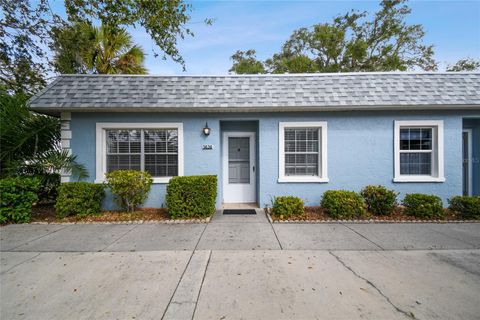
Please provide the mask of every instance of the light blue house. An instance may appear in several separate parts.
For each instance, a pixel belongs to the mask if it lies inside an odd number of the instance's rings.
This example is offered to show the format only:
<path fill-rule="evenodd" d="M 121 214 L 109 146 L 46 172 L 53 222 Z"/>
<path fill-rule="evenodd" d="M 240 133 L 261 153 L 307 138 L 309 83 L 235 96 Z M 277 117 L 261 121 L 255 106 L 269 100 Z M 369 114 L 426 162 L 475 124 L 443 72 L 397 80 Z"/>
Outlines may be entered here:
<path fill-rule="evenodd" d="M 379 184 L 398 191 L 403 196 L 407 193 L 419 192 L 439 195 L 445 202 L 451 196 L 465 194 L 480 194 L 480 73 L 346 73 L 339 74 L 254 75 L 222 76 L 151 76 L 65 75 L 58 78 L 31 100 L 31 108 L 38 112 L 60 116 L 62 124 L 62 147 L 71 151 L 90 173 L 89 181 L 102 182 L 107 171 L 130 168 L 149 171 L 154 177 L 154 183 L 146 207 L 161 207 L 165 201 L 166 186 L 171 176 L 213 174 L 219 176 L 218 207 L 225 203 L 255 203 L 261 206 L 269 204 L 273 196 L 292 195 L 301 197 L 307 205 L 318 205 L 324 191 L 331 189 L 359 190 L 367 184 Z M 106 199 L 105 208 L 113 206 L 111 199 Z M 62 182 L 75 179 L 64 174 Z"/>

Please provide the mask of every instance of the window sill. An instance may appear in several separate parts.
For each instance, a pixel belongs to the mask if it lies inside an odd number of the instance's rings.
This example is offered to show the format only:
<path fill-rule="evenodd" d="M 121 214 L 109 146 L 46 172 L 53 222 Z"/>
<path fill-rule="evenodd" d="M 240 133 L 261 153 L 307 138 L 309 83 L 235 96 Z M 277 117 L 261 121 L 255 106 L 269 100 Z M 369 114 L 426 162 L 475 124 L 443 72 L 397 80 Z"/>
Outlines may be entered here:
<path fill-rule="evenodd" d="M 280 183 L 328 183 L 329 179 L 328 178 L 314 177 L 308 177 L 296 176 L 294 177 L 282 177 L 277 180 Z"/>
<path fill-rule="evenodd" d="M 153 178 L 153 184 L 168 184 L 170 180 L 173 177 L 163 177 L 159 178 Z M 104 179 L 95 179 L 94 183 L 104 183 L 107 181 Z"/>
<path fill-rule="evenodd" d="M 416 182 L 437 183 L 441 183 L 446 181 L 447 180 L 443 177 L 420 176 L 419 176 L 402 176 L 398 177 L 394 177 L 393 182 L 403 183 Z"/>

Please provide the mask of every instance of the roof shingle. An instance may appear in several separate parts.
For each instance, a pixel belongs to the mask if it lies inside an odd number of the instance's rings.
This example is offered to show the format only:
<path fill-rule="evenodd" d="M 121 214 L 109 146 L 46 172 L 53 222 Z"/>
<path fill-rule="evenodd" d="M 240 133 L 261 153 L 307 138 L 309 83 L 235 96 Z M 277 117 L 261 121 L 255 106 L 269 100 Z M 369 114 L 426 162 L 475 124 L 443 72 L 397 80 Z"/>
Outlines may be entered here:
<path fill-rule="evenodd" d="M 255 75 L 241 76 L 139 76 L 117 75 L 63 75 L 54 80 L 48 87 L 30 100 L 30 106 L 35 110 L 65 110 L 120 109 L 124 108 L 141 109 L 163 108 L 168 109 L 234 109 L 297 109 L 308 108 L 317 109 L 365 108 L 403 106 L 460 106 L 480 107 L 480 73 L 338 73 L 334 74 Z"/>

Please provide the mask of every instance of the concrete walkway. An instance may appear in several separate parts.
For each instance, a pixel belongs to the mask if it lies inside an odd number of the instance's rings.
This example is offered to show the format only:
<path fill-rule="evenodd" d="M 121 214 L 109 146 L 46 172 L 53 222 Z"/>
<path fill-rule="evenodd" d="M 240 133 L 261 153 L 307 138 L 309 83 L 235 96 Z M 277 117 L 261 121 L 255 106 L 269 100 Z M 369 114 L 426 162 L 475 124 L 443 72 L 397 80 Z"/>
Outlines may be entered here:
<path fill-rule="evenodd" d="M 477 319 L 480 312 L 480 224 L 270 224 L 262 213 L 255 216 L 215 216 L 209 224 L 81 225 L 12 225 L 0 228 L 1 267 L 0 272 L 0 319 L 323 319 Z"/>

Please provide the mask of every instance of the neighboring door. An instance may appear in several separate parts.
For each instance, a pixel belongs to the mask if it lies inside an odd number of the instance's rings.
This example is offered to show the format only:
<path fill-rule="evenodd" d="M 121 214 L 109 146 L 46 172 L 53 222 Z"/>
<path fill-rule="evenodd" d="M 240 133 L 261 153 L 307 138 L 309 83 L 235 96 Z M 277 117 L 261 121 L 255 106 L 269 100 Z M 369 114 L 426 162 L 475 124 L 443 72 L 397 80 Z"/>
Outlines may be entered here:
<path fill-rule="evenodd" d="M 223 203 L 256 203 L 255 163 L 255 133 L 247 132 L 225 132 L 223 136 Z"/>
<path fill-rule="evenodd" d="M 463 195 L 472 195 L 472 129 L 464 129 L 462 135 L 462 146 L 463 160 L 462 169 L 463 175 L 462 173 L 463 183 Z"/>

